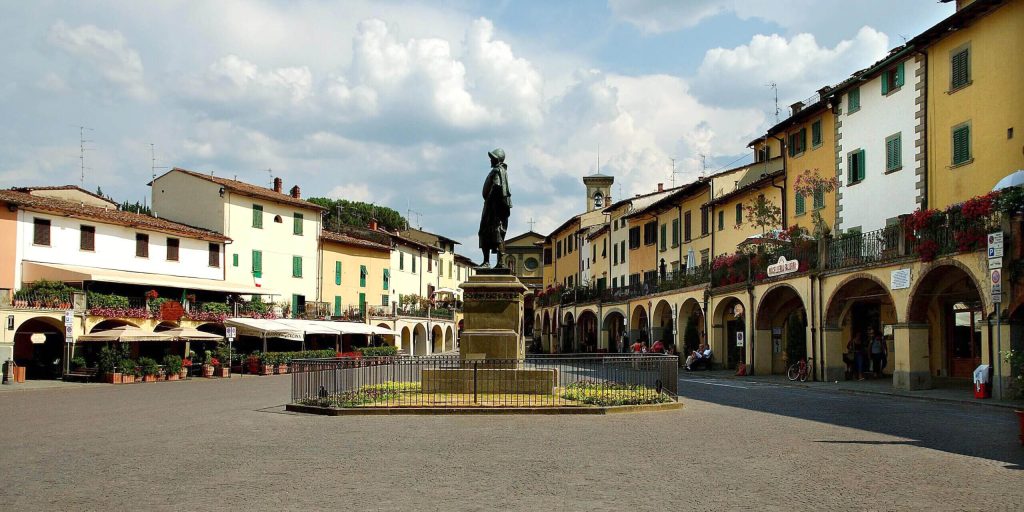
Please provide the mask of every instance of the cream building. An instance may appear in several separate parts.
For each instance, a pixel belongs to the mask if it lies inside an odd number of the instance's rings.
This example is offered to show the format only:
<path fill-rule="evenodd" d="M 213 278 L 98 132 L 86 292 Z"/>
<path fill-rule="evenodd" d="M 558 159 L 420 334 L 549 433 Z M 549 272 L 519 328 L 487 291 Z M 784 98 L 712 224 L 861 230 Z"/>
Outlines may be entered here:
<path fill-rule="evenodd" d="M 391 279 L 390 272 L 390 261 L 391 249 L 390 245 L 356 238 L 347 234 L 325 231 L 321 233 L 322 263 L 322 284 L 320 301 L 329 304 L 330 316 L 341 317 L 354 317 L 365 318 L 368 308 L 373 307 L 390 308 Z"/>

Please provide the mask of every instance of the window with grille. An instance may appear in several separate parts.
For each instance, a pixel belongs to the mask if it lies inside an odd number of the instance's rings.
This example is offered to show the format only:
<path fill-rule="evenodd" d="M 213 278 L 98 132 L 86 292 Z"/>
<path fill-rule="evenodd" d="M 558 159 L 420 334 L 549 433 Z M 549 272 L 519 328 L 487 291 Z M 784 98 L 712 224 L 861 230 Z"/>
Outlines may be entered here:
<path fill-rule="evenodd" d="M 219 268 L 220 266 L 220 245 L 216 243 L 208 243 L 208 263 L 210 267 Z"/>
<path fill-rule="evenodd" d="M 87 251 L 95 251 L 95 226 L 81 225 L 80 228 L 80 250 Z"/>
<path fill-rule="evenodd" d="M 962 124 L 953 128 L 952 133 L 952 165 L 958 165 L 968 163 L 972 157 L 971 149 L 970 124 Z"/>
<path fill-rule="evenodd" d="M 886 146 L 886 171 L 889 172 L 898 170 L 902 167 L 901 156 L 901 134 L 895 134 L 887 138 L 885 142 Z"/>
<path fill-rule="evenodd" d="M 51 221 L 48 219 L 34 218 L 33 223 L 33 245 L 50 246 L 51 242 L 50 230 L 51 226 Z"/>
<path fill-rule="evenodd" d="M 173 238 L 167 238 L 166 245 L 166 257 L 167 261 L 179 261 L 179 253 L 180 243 L 179 239 Z"/>
<path fill-rule="evenodd" d="M 148 258 L 149 237 L 147 234 L 137 233 L 136 236 L 136 257 Z"/>
<path fill-rule="evenodd" d="M 951 81 L 950 88 L 953 90 L 963 87 L 971 83 L 970 70 L 970 57 L 969 48 L 964 48 L 952 53 L 950 60 L 950 70 Z"/>

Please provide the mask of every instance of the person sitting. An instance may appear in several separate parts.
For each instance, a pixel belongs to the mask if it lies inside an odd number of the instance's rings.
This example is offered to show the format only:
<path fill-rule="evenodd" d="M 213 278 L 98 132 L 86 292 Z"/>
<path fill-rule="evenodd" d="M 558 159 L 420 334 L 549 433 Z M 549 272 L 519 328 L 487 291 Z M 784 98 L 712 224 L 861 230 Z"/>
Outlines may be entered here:
<path fill-rule="evenodd" d="M 642 343 L 639 339 L 637 341 L 632 344 L 630 348 L 633 353 L 638 354 L 643 352 L 646 344 Z"/>
<path fill-rule="evenodd" d="M 688 356 L 685 362 L 685 369 L 688 371 L 692 371 L 700 366 L 704 366 L 706 368 L 710 368 L 710 364 L 712 352 L 709 346 L 702 343 L 698 346 L 698 350 L 693 351 L 690 356 Z"/>
<path fill-rule="evenodd" d="M 665 346 L 662 340 L 657 340 L 653 345 L 650 350 L 652 353 L 662 354 L 666 352 Z"/>

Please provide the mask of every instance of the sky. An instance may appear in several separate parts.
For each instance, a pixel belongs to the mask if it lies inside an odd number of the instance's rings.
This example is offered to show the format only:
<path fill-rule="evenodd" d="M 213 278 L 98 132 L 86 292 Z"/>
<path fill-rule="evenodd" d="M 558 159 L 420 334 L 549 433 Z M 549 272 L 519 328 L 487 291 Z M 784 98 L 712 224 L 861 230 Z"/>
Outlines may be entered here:
<path fill-rule="evenodd" d="M 598 171 L 614 176 L 613 199 L 686 182 L 752 160 L 747 144 L 775 123 L 775 91 L 784 118 L 788 105 L 842 80 L 954 11 L 953 5 L 931 0 L 764 0 L 452 1 L 271 1 L 267 0 L 34 2 L 0 1 L 0 158 L 0 187 L 74 184 L 131 202 L 147 199 L 149 179 L 175 166 L 268 186 L 275 175 L 304 194 L 378 203 L 410 215 L 411 224 L 462 242 L 458 252 L 478 258 L 476 235 L 482 204 L 480 189 L 489 167 L 487 152 L 499 146 L 506 151 L 513 205 L 508 237 L 533 229 L 544 235 L 586 206 L 581 177 Z M 80 132 L 86 140 L 84 182 L 81 170 Z"/>

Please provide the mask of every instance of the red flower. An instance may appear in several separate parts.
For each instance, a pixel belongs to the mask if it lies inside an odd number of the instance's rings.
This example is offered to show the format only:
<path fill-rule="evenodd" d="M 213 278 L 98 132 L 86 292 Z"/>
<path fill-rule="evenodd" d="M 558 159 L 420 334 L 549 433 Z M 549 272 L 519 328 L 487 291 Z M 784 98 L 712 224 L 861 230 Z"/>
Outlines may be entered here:
<path fill-rule="evenodd" d="M 182 362 L 182 365 L 185 367 L 191 367 L 192 365 L 192 360 L 188 358 L 184 358 Z"/>
<path fill-rule="evenodd" d="M 215 366 L 220 366 L 221 364 L 218 358 L 214 357 L 210 359 L 210 365 Z"/>

